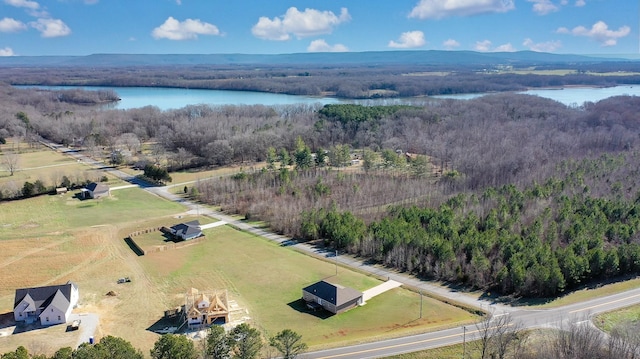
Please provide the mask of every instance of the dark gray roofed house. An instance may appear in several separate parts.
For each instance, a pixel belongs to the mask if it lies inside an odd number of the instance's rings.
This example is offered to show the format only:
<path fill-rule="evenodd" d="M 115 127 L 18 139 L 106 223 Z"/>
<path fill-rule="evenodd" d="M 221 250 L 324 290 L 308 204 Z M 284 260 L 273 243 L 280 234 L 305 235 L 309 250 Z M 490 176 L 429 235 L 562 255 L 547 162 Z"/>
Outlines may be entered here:
<path fill-rule="evenodd" d="M 49 325 L 65 323 L 68 320 L 72 310 L 77 304 L 79 296 L 77 284 L 68 281 L 66 284 L 50 286 L 16 289 L 14 304 L 14 318 L 16 322 L 24 322 L 28 324 L 33 323 L 39 320 L 42 325 Z"/>
<path fill-rule="evenodd" d="M 92 182 L 83 189 L 82 190 L 82 197 L 86 199 L 91 198 L 96 199 L 110 196 L 110 189 L 107 184 Z"/>
<path fill-rule="evenodd" d="M 196 238 L 201 236 L 202 232 L 199 221 L 195 220 L 196 221 L 192 221 L 175 225 L 170 228 L 170 231 L 172 235 L 183 240 L 188 240 Z"/>
<path fill-rule="evenodd" d="M 302 290 L 303 298 L 307 303 L 316 303 L 331 313 L 338 314 L 347 310 L 355 307 L 363 303 L 363 293 L 351 288 L 344 287 L 340 285 L 328 282 L 323 280 L 307 287 Z"/>

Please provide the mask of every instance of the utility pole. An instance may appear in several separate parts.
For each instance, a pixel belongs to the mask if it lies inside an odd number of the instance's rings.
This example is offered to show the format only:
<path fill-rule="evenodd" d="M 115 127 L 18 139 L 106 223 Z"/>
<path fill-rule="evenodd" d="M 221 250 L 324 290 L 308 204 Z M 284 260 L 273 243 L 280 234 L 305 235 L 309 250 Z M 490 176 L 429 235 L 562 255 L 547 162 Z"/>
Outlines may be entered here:
<path fill-rule="evenodd" d="M 420 291 L 420 319 L 422 319 L 423 313 L 423 293 L 421 289 Z"/>
<path fill-rule="evenodd" d="M 335 274 L 337 277 L 338 273 L 338 251 L 336 248 L 335 255 Z"/>
<path fill-rule="evenodd" d="M 463 326 L 463 354 L 462 359 L 465 359 L 466 355 L 466 326 Z"/>

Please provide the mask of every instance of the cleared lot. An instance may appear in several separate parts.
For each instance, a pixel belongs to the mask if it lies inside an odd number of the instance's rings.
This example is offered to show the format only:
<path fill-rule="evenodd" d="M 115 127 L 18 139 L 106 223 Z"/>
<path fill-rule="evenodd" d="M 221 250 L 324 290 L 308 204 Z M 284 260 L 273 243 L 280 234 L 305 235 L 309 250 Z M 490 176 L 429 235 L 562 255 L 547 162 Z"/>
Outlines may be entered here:
<path fill-rule="evenodd" d="M 50 284 L 73 280 L 79 284 L 81 295 L 79 313 L 94 313 L 100 317 L 94 335 L 96 340 L 105 335 L 122 336 L 146 353 L 159 336 L 150 330 L 156 326 L 164 311 L 182 303 L 186 291 L 192 287 L 204 290 L 227 288 L 231 300 L 247 311 L 250 322 L 268 337 L 287 327 L 299 332 L 307 343 L 315 348 L 364 340 L 370 337 L 391 336 L 445 326 L 474 318 L 469 313 L 433 300 L 424 299 L 425 316 L 418 321 L 420 299 L 418 294 L 399 288 L 383 293 L 368 301 L 367 305 L 337 316 L 317 316 L 307 312 L 300 300 L 302 287 L 335 274 L 335 265 L 223 225 L 205 230 L 206 241 L 172 250 L 138 258 L 122 239 L 131 232 L 172 222 L 190 219 L 181 206 L 161 199 L 138 189 L 123 189 L 113 193 L 113 198 L 96 201 L 79 201 L 70 194 L 59 196 L 46 196 L 3 204 L 7 210 L 0 213 L 0 268 L 7 275 L 0 276 L 0 312 L 9 313 L 12 309 L 15 288 Z M 90 327 L 83 317 L 80 329 L 70 334 L 62 326 L 0 338 L 0 353 L 20 345 L 45 348 L 49 352 L 63 345 L 73 346 L 87 339 Z M 361 290 L 373 288 L 382 281 L 341 268 L 337 279 L 341 284 Z M 131 283 L 117 284 L 120 277 L 131 277 Z M 150 241 L 162 241 L 161 237 L 154 237 Z"/>

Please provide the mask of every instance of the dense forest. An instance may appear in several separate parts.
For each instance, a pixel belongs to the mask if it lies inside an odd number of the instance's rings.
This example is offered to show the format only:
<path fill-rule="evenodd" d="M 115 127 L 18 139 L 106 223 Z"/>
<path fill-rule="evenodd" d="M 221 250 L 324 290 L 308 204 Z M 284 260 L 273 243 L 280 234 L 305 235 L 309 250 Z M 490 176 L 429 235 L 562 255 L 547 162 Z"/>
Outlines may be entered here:
<path fill-rule="evenodd" d="M 551 297 L 590 281 L 640 272 L 640 216 L 638 179 L 640 135 L 640 98 L 625 96 L 569 107 L 548 99 L 510 93 L 489 95 L 469 101 L 417 99 L 410 105 L 373 106 L 355 105 L 220 106 L 195 105 L 165 112 L 153 107 L 128 110 L 110 110 L 98 105 L 115 99 L 118 95 L 110 92 L 68 91 L 45 91 L 1 86 L 0 138 L 24 139 L 33 144 L 42 138 L 79 148 L 118 166 L 143 162 L 172 171 L 237 164 L 245 169 L 232 177 L 200 182 L 189 192 L 201 201 L 221 206 L 223 210 L 268 222 L 274 230 L 301 240 L 313 240 L 421 276 L 517 296 Z M 386 88 L 407 95 L 402 86 L 419 86 L 421 95 L 432 85 L 438 92 L 467 92 L 475 81 L 485 88 L 503 82 L 503 89 L 524 86 L 532 81 L 545 84 L 551 81 L 610 81 L 612 77 L 581 74 L 573 76 L 488 75 L 497 81 L 482 81 L 478 74 L 455 74 L 459 88 L 451 91 L 452 77 L 440 76 L 447 85 L 431 77 L 391 76 L 396 85 L 367 75 L 363 68 L 342 79 L 327 76 L 327 83 L 333 81 L 347 87 L 349 76 L 359 77 L 357 89 Z M 23 185 L 0 187 L 3 198 L 21 197 Z M 281 77 L 290 93 L 295 82 L 314 74 L 285 75 Z M 268 76 L 255 75 L 251 84 L 279 84 Z M 263 170 L 251 170 L 258 160 L 268 163 Z M 4 167 L 14 153 L 2 153 Z M 60 185 L 44 178 L 42 186 Z M 322 81 L 316 81 L 323 91 L 329 90 Z M 138 81 L 146 77 L 130 75 Z M 37 69 L 22 78 L 29 79 Z"/>

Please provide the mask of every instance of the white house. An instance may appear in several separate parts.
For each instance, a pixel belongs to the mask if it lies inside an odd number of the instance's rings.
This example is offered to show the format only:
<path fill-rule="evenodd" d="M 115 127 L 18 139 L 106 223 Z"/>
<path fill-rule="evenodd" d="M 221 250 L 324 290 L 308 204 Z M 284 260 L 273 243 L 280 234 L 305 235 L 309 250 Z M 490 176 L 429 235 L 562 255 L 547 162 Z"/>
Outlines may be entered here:
<path fill-rule="evenodd" d="M 79 297 L 78 286 L 74 283 L 70 281 L 65 284 L 41 287 L 17 289 L 16 291 L 14 305 L 14 318 L 16 322 L 23 322 L 27 324 L 33 323 L 39 320 L 42 325 L 50 325 L 66 323 L 70 316 L 72 309 L 77 306 Z"/>

